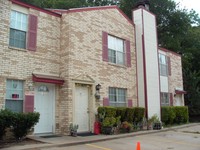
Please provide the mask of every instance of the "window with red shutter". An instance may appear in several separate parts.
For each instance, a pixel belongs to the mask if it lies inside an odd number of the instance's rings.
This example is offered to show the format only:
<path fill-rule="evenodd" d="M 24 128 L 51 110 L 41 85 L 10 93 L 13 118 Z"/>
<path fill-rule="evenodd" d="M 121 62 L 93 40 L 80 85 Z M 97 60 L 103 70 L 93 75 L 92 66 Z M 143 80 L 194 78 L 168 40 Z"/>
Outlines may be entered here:
<path fill-rule="evenodd" d="M 103 31 L 102 34 L 102 53 L 103 61 L 108 61 L 108 33 Z"/>
<path fill-rule="evenodd" d="M 131 67 L 131 58 L 130 45 L 130 41 L 127 40 L 125 41 L 126 45 L 126 55 L 127 63 L 127 67 Z"/>
<path fill-rule="evenodd" d="M 128 107 L 132 107 L 133 106 L 132 103 L 132 99 L 128 99 Z"/>
<path fill-rule="evenodd" d="M 24 112 L 33 112 L 34 110 L 34 95 L 25 95 L 24 109 Z"/>
<path fill-rule="evenodd" d="M 170 93 L 170 106 L 173 106 L 173 95 L 174 94 Z"/>
<path fill-rule="evenodd" d="M 106 97 L 104 97 L 103 100 L 103 106 L 109 106 L 109 99 Z"/>
<path fill-rule="evenodd" d="M 29 23 L 28 34 L 28 38 L 27 49 L 33 51 L 37 50 L 36 49 L 37 35 L 37 28 L 38 20 L 37 16 L 30 14 L 29 17 Z"/>
<path fill-rule="evenodd" d="M 169 56 L 168 58 L 168 74 L 170 77 L 171 73 L 171 60 Z"/>

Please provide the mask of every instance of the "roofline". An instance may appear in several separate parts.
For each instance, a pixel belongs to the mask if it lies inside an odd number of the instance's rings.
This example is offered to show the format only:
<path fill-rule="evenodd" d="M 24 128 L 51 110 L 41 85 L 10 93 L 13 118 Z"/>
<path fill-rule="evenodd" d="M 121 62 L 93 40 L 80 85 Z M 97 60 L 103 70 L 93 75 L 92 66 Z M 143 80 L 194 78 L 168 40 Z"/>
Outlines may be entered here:
<path fill-rule="evenodd" d="M 42 8 L 36 6 L 23 2 L 22 2 L 19 0 L 9 0 L 14 4 L 16 4 L 27 8 L 31 8 L 45 13 L 52 15 L 52 16 L 61 17 L 61 14 L 56 13 Z"/>
<path fill-rule="evenodd" d="M 171 50 L 165 49 L 167 48 L 159 47 L 157 48 L 162 51 L 171 53 L 177 56 L 181 57 L 182 55 L 175 52 Z"/>
<path fill-rule="evenodd" d="M 128 18 L 128 16 L 120 9 L 119 8 L 119 7 L 115 5 L 110 5 L 112 6 L 104 6 L 90 7 L 79 8 L 75 8 L 67 10 L 53 10 L 51 11 L 59 12 L 64 14 L 65 13 L 73 13 L 87 11 L 101 10 L 112 9 L 117 9 L 120 13 L 121 14 L 123 15 L 128 22 L 134 26 L 134 24 L 132 20 Z"/>

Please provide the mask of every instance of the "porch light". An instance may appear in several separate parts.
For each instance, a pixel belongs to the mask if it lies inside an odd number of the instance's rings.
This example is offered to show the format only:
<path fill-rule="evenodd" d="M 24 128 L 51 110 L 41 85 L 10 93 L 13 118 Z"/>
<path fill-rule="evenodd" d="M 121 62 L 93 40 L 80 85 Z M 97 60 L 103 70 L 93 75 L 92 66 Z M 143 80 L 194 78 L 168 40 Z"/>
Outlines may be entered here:
<path fill-rule="evenodd" d="M 96 86 L 96 91 L 99 91 L 101 87 L 101 85 L 99 84 L 97 85 Z"/>
<path fill-rule="evenodd" d="M 102 85 L 98 84 L 97 83 L 96 88 L 95 98 L 98 100 L 100 99 L 100 92 L 101 86 Z"/>

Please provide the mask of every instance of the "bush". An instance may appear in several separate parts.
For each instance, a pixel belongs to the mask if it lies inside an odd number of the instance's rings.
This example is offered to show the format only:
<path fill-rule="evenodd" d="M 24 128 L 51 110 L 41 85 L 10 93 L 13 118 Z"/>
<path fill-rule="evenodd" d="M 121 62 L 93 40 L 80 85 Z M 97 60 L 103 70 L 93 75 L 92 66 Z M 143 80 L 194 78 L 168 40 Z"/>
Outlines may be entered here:
<path fill-rule="evenodd" d="M 107 117 L 103 120 L 102 125 L 104 127 L 113 127 L 116 123 L 116 118 L 112 117 Z"/>
<path fill-rule="evenodd" d="M 174 120 L 176 116 L 174 109 L 174 106 L 164 106 L 162 107 L 161 108 L 161 121 L 165 123 L 165 125 L 169 125 L 170 123 L 170 125 L 174 123 Z"/>
<path fill-rule="evenodd" d="M 0 139 L 1 141 L 6 132 L 6 128 L 10 127 L 11 125 L 12 116 L 12 112 L 6 109 L 4 110 L 0 110 Z"/>
<path fill-rule="evenodd" d="M 105 116 L 108 117 L 116 117 L 116 108 L 114 107 L 105 107 L 106 112 Z"/>
<path fill-rule="evenodd" d="M 187 123 L 189 118 L 188 115 L 188 107 L 184 106 L 165 106 L 161 107 L 162 112 L 161 113 L 161 118 L 162 122 L 166 123 L 165 124 L 165 125 L 174 124 L 178 124 Z"/>
<path fill-rule="evenodd" d="M 135 107 L 134 110 L 135 108 L 134 115 L 133 122 L 137 124 L 137 123 L 142 122 L 145 114 L 145 108 L 139 107 Z"/>
<path fill-rule="evenodd" d="M 174 123 L 180 124 L 183 123 L 187 123 L 189 118 L 188 115 L 188 107 L 184 106 L 177 106 L 175 107 L 174 108 L 174 109 L 176 116 L 174 120 Z"/>
<path fill-rule="evenodd" d="M 116 110 L 116 114 L 117 118 L 119 115 L 121 118 L 121 122 L 124 122 L 126 119 L 126 107 L 118 107 Z"/>
<path fill-rule="evenodd" d="M 39 121 L 39 117 L 40 115 L 41 114 L 33 112 L 35 113 L 15 113 L 13 114 L 12 123 L 12 130 L 16 139 L 18 140 L 26 136 L 31 128 Z"/>
<path fill-rule="evenodd" d="M 126 121 L 130 122 L 128 123 L 133 123 L 134 114 L 135 110 L 134 108 L 127 108 L 126 111 Z"/>

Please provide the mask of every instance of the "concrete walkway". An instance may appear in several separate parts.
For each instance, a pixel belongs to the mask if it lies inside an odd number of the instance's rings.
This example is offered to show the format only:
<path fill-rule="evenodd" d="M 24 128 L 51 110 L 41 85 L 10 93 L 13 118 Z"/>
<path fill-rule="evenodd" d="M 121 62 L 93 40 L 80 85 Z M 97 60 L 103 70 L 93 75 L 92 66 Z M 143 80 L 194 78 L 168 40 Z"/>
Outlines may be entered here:
<path fill-rule="evenodd" d="M 41 143 L 25 145 L 21 145 L 13 146 L 8 148 L 4 148 L 4 150 L 38 150 L 41 148 L 55 147 L 66 146 L 70 146 L 79 144 L 92 143 L 97 142 L 110 140 L 128 137 L 136 136 L 140 135 L 151 134 L 159 132 L 164 132 L 166 131 L 178 129 L 185 128 L 193 126 L 200 126 L 200 123 L 190 123 L 192 124 L 187 124 L 173 127 L 167 128 L 165 128 L 161 130 L 151 130 L 139 131 L 130 133 L 114 135 L 98 135 L 81 137 L 81 136 L 74 137 L 70 136 L 62 136 L 47 138 L 43 138 L 40 136 L 36 136 L 32 135 L 27 137 L 29 138 L 38 141 L 43 142 Z"/>

